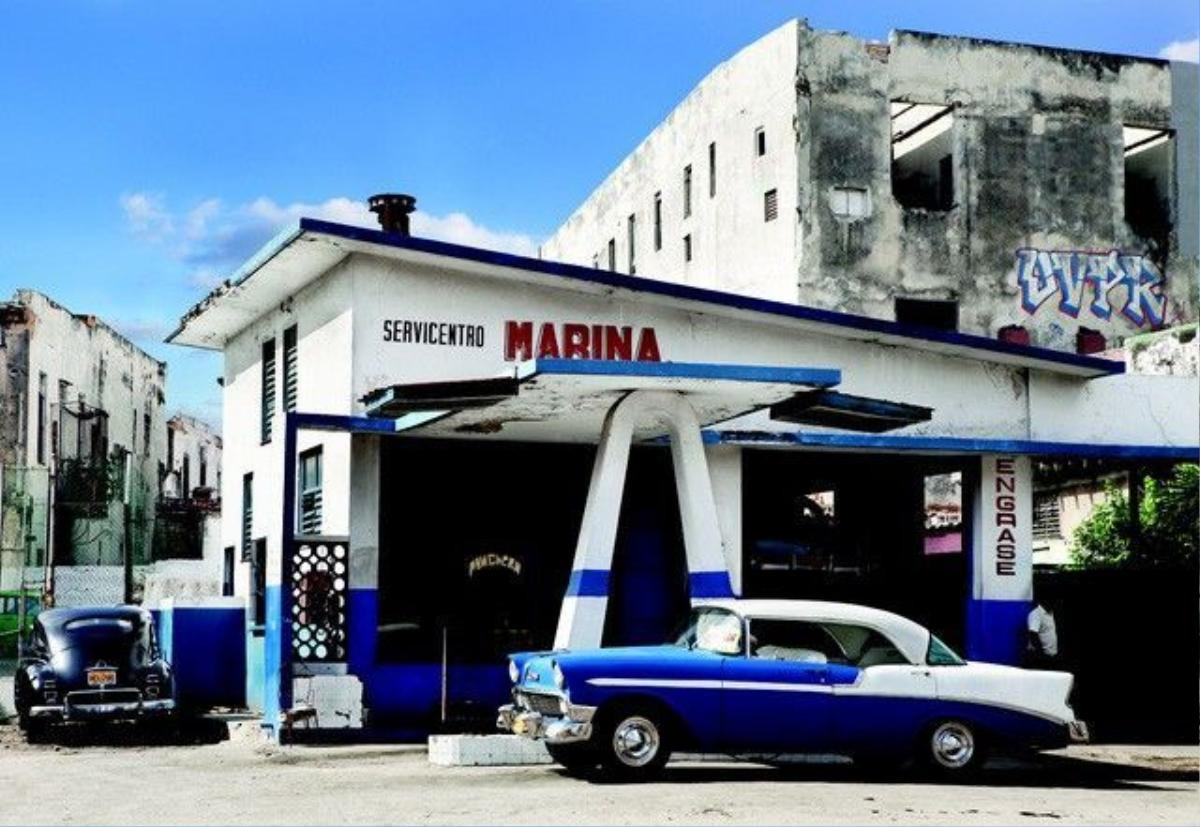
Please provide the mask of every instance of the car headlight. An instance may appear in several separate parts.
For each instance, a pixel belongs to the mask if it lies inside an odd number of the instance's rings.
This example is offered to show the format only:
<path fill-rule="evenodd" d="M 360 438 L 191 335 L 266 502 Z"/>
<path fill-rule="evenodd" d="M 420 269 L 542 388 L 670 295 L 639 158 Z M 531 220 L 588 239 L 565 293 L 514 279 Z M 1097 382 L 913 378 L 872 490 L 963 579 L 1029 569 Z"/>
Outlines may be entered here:
<path fill-rule="evenodd" d="M 515 661 L 510 659 L 508 665 L 508 674 L 511 682 L 515 684 L 519 682 L 520 678 L 520 669 Z"/>
<path fill-rule="evenodd" d="M 560 667 L 557 662 L 552 662 L 552 674 L 555 685 L 559 690 L 565 689 L 566 683 L 565 677 Z"/>

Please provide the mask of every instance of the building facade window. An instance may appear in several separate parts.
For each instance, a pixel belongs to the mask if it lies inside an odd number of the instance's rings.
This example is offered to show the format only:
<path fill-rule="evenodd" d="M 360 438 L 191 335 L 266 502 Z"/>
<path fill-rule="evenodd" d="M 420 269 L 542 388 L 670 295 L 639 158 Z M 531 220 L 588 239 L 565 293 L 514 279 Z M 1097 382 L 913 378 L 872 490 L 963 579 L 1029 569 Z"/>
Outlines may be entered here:
<path fill-rule="evenodd" d="M 261 362 L 262 371 L 261 394 L 261 440 L 263 444 L 270 442 L 272 437 L 273 416 L 275 411 L 276 397 L 276 344 L 274 338 L 262 343 Z"/>
<path fill-rule="evenodd" d="M 958 329 L 958 302 L 953 300 L 938 300 L 903 298 L 895 298 L 894 303 L 896 322 L 952 331 Z"/>
<path fill-rule="evenodd" d="M 1173 223 L 1172 194 L 1174 190 L 1172 168 L 1174 153 L 1172 134 L 1168 129 L 1123 125 L 1124 151 L 1124 204 L 1126 223 L 1138 235 L 1144 239 L 1156 241 L 1164 251 L 1170 244 L 1170 233 Z"/>
<path fill-rule="evenodd" d="M 891 101 L 891 142 L 892 161 L 891 174 L 893 195 L 902 207 L 941 211 L 951 210 L 954 203 L 953 146 L 953 108 L 944 104 Z"/>
<path fill-rule="evenodd" d="M 684 257 L 685 262 L 690 262 L 692 259 L 692 238 L 691 234 L 688 234 L 683 237 Z"/>
<path fill-rule="evenodd" d="M 688 165 L 684 168 L 683 181 L 683 215 L 685 219 L 691 215 L 692 207 L 692 166 Z"/>
<path fill-rule="evenodd" d="M 208 483 L 207 476 L 207 450 L 206 446 L 201 445 L 198 450 L 199 466 L 199 478 L 198 483 L 200 487 L 207 487 Z"/>
<path fill-rule="evenodd" d="M 251 624 L 260 627 L 266 624 L 266 608 L 265 604 L 266 588 L 267 540 L 261 537 L 254 540 L 251 561 L 251 598 L 250 605 L 252 613 Z"/>
<path fill-rule="evenodd" d="M 299 533 L 304 534 L 319 534 L 322 529 L 322 496 L 323 454 L 321 446 L 300 453 L 298 478 L 299 492 Z"/>
<path fill-rule="evenodd" d="M 769 222 L 775 220 L 778 214 L 777 189 L 771 189 L 764 194 L 764 221 Z"/>
<path fill-rule="evenodd" d="M 709 194 L 710 198 L 715 197 L 716 193 L 716 142 L 710 142 L 708 149 Z"/>
<path fill-rule="evenodd" d="M 222 596 L 226 597 L 230 597 L 234 596 L 234 587 L 235 565 L 236 549 L 232 546 L 226 546 L 223 551 L 223 567 L 222 590 Z"/>
<path fill-rule="evenodd" d="M 243 476 L 242 497 L 241 532 L 241 538 L 242 558 L 244 562 L 250 562 L 252 554 L 253 510 L 253 473 L 248 473 Z"/>
<path fill-rule="evenodd" d="M 48 379 L 46 373 L 39 371 L 36 419 L 36 459 L 38 464 L 45 464 L 46 427 L 47 417 L 47 387 Z"/>
<path fill-rule="evenodd" d="M 634 214 L 630 214 L 627 219 L 628 270 L 628 274 L 632 275 L 636 274 L 636 244 L 635 240 L 636 232 L 636 218 Z"/>
<path fill-rule="evenodd" d="M 283 335 L 283 410 L 289 412 L 294 412 L 296 408 L 298 392 L 298 356 L 297 325 L 292 325 L 284 330 Z"/>
<path fill-rule="evenodd" d="M 653 217 L 653 234 L 654 238 L 653 242 L 655 251 L 661 250 L 662 246 L 662 192 L 656 192 L 654 196 Z"/>
<path fill-rule="evenodd" d="M 144 450 L 144 455 L 148 457 L 151 453 L 152 430 L 151 415 L 149 412 L 143 412 L 143 428 Z"/>
<path fill-rule="evenodd" d="M 607 246 L 608 268 L 611 272 L 616 270 L 616 256 L 615 239 L 610 238 Z"/>
<path fill-rule="evenodd" d="M 191 494 L 190 459 L 189 455 L 185 453 L 182 459 L 181 468 L 181 482 L 179 494 L 181 498 L 189 498 Z"/>
<path fill-rule="evenodd" d="M 761 157 L 766 155 L 766 139 L 764 127 L 759 126 L 755 131 L 754 136 L 754 148 L 756 156 Z"/>

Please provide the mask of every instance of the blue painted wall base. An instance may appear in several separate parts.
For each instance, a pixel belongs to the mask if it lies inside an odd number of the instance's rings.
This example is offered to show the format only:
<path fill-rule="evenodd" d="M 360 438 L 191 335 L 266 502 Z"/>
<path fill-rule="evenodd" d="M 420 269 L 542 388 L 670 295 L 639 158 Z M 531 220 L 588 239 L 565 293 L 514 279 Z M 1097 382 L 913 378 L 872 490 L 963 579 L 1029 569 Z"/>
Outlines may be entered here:
<path fill-rule="evenodd" d="M 971 660 L 1013 665 L 1020 665 L 1025 646 L 1027 616 L 1032 607 L 1030 601 L 1020 600 L 1009 601 L 969 599 L 967 606 L 966 657 Z"/>

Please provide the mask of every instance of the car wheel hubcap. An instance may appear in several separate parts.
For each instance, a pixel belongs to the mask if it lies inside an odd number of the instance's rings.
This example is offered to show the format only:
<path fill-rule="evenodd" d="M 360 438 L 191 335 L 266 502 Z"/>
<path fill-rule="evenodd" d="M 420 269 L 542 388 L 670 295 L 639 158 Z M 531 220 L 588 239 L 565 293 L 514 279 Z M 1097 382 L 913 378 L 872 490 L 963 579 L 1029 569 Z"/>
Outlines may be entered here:
<path fill-rule="evenodd" d="M 658 753 L 661 742 L 659 731 L 653 722 L 641 716 L 634 716 L 622 720 L 614 730 L 613 741 L 614 754 L 623 764 L 633 767 L 643 766 L 651 762 Z"/>
<path fill-rule="evenodd" d="M 961 768 L 970 762 L 975 753 L 975 740 L 969 728 L 956 722 L 947 722 L 938 727 L 932 735 L 933 756 L 940 765 L 949 768 Z"/>

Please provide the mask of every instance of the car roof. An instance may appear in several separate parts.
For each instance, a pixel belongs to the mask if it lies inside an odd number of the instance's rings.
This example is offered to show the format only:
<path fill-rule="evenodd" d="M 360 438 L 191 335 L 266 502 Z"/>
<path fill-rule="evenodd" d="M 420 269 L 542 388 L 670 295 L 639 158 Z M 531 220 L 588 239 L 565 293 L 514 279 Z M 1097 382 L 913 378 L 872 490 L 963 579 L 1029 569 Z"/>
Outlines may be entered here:
<path fill-rule="evenodd" d="M 146 622 L 150 617 L 149 612 L 140 606 L 123 606 L 56 608 L 45 610 L 38 614 L 37 619 L 49 632 L 61 630 L 68 622 L 84 618 L 125 620 L 137 623 Z"/>
<path fill-rule="evenodd" d="M 924 663 L 930 639 L 930 632 L 920 624 L 891 612 L 871 607 L 848 603 L 821 601 L 769 599 L 716 599 L 703 601 L 702 605 L 712 605 L 724 607 L 750 618 L 770 618 L 803 620 L 862 625 L 879 631 L 891 640 L 905 657 L 914 663 Z"/>

